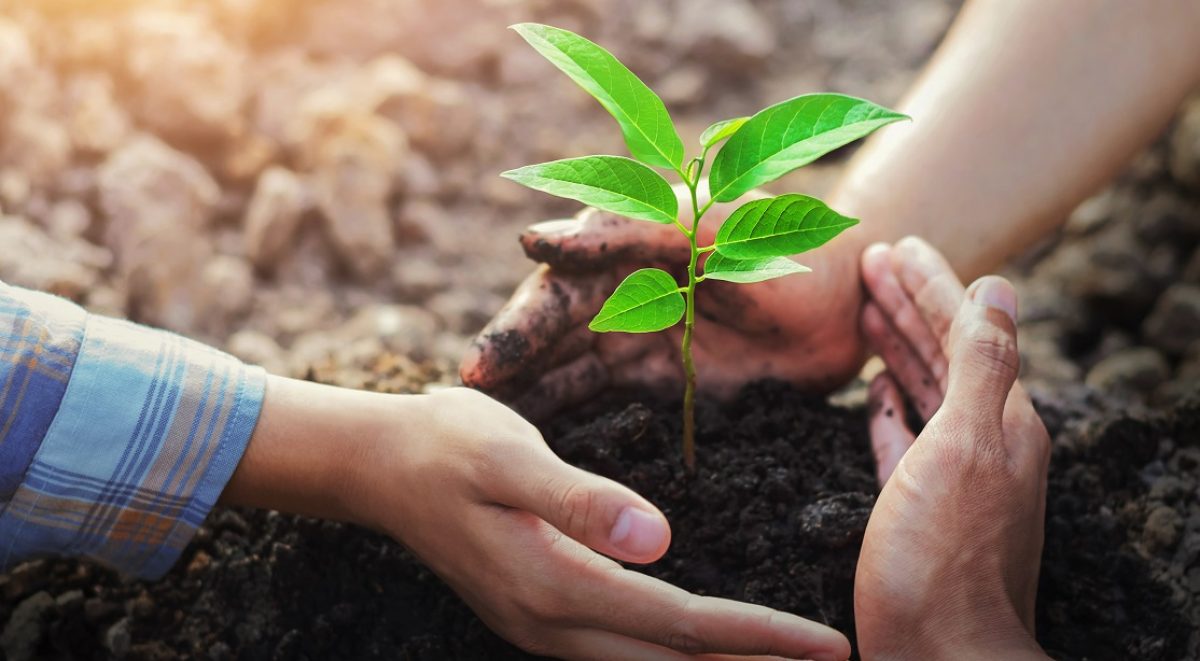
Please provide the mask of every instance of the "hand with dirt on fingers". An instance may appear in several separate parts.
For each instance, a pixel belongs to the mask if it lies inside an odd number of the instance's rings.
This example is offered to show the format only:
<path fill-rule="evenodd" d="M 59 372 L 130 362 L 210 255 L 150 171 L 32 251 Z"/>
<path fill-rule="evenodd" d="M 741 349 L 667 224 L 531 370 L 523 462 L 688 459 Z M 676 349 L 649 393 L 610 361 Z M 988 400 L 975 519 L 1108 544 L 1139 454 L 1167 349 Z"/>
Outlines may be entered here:
<path fill-rule="evenodd" d="M 509 401 L 528 418 L 541 418 L 610 386 L 645 386 L 673 394 L 683 383 L 680 355 L 681 325 L 663 334 L 594 333 L 586 327 L 618 283 L 632 271 L 651 265 L 681 275 L 690 256 L 687 240 L 675 227 L 626 219 L 590 208 L 574 219 L 551 221 L 531 226 L 520 238 L 526 254 L 542 265 L 520 286 L 504 309 L 477 337 L 461 364 L 463 383 Z M 857 262 L 859 244 L 843 240 L 799 257 L 813 272 L 750 285 L 710 281 L 697 290 L 697 327 L 693 346 L 700 390 L 724 399 L 751 380 L 774 377 L 813 391 L 828 391 L 850 379 L 862 363 L 863 348 L 856 324 L 862 299 Z M 717 204 L 704 218 L 699 241 L 708 244 L 735 205 Z M 687 189 L 676 188 L 683 201 Z"/>
<path fill-rule="evenodd" d="M 965 291 L 944 259 L 927 243 L 907 238 L 892 248 L 880 244 L 865 251 L 862 262 L 870 299 L 863 317 L 864 329 L 889 367 L 871 383 L 871 435 L 883 487 L 868 524 L 855 580 L 855 610 L 860 649 L 864 659 L 1046 659 L 1034 638 L 1034 608 L 1043 538 L 1050 439 L 1027 394 L 1016 380 L 1019 366 L 1016 338 L 1016 294 L 1009 282 L 994 276 L 983 277 Z M 904 423 L 902 390 L 929 421 L 918 437 Z"/>

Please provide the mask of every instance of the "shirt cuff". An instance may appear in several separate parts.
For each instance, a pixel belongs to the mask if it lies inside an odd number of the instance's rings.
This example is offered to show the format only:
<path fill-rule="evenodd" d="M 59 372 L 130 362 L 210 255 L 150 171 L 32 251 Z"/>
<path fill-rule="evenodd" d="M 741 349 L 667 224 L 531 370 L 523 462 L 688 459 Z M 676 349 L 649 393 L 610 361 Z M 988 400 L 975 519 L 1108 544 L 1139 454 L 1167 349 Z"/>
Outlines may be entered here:
<path fill-rule="evenodd" d="M 24 479 L 0 517 L 0 569 L 32 556 L 66 554 L 87 557 L 140 578 L 158 578 L 174 563 L 217 500 L 241 458 L 253 432 L 265 393 L 265 371 L 247 366 L 231 356 L 173 334 L 99 316 L 89 316 L 66 391 Z"/>

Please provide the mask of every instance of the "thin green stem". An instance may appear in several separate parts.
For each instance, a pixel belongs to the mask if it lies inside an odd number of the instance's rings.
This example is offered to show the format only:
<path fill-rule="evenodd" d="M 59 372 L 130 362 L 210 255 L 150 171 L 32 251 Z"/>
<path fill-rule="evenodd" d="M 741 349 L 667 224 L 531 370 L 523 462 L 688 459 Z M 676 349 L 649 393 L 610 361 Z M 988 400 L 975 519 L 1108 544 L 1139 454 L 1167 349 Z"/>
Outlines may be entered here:
<path fill-rule="evenodd" d="M 699 207 L 697 195 L 697 186 L 702 173 L 703 163 L 701 158 L 695 172 L 694 179 L 684 178 L 689 190 L 693 212 L 693 223 L 691 229 L 687 234 L 690 248 L 690 257 L 687 272 L 685 319 L 685 328 L 682 341 L 681 352 L 685 375 L 685 387 L 683 407 L 683 453 L 685 465 L 689 471 L 695 469 L 695 436 L 694 415 L 696 375 L 692 351 L 692 343 L 695 320 L 695 289 L 699 280 L 696 273 L 698 261 L 701 251 L 697 244 L 697 235 L 703 212 Z"/>
<path fill-rule="evenodd" d="M 703 254 L 717 250 L 716 249 L 716 244 L 698 248 L 698 253 Z"/>

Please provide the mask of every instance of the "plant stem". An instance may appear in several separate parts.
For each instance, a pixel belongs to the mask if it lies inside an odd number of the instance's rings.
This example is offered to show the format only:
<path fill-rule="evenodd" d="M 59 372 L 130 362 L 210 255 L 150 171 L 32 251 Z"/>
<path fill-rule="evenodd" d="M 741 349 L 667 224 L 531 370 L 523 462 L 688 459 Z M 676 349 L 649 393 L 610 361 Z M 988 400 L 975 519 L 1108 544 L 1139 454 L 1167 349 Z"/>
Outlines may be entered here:
<path fill-rule="evenodd" d="M 685 465 L 690 472 L 695 469 L 695 441 L 694 406 L 696 379 L 696 373 L 691 349 L 695 317 L 695 291 L 698 280 L 696 274 L 698 258 L 701 253 L 697 245 L 697 237 L 700 220 L 703 214 L 699 207 L 697 196 L 697 188 L 703 166 L 702 160 L 694 175 L 695 179 L 687 181 L 693 208 L 693 224 L 688 234 L 690 249 L 690 257 L 687 273 L 685 327 L 681 349 L 685 375 L 685 387 L 683 405 L 683 454 Z"/>

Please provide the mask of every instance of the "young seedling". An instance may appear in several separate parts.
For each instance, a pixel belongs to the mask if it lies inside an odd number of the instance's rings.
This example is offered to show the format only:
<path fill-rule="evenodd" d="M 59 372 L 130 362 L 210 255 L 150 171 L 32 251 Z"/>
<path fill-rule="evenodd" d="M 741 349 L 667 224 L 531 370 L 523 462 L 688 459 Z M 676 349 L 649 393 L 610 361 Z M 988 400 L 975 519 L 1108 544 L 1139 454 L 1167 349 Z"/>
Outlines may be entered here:
<path fill-rule="evenodd" d="M 607 50 L 567 30 L 529 23 L 512 26 L 531 46 L 599 101 L 618 123 L 632 158 L 604 155 L 565 159 L 516 169 L 501 175 L 523 185 L 634 219 L 675 226 L 689 241 L 690 257 L 683 286 L 670 273 L 654 268 L 638 269 L 621 282 L 588 327 L 595 332 L 648 333 L 662 331 L 684 321 L 681 354 L 685 377 L 683 408 L 683 457 L 689 469 L 694 467 L 694 403 L 696 372 L 692 354 L 696 285 L 707 279 L 750 284 L 810 270 L 789 257 L 818 247 L 859 221 L 842 215 L 811 196 L 789 194 L 751 201 L 737 208 L 719 228 L 713 245 L 699 246 L 697 238 L 701 220 L 715 202 L 729 202 L 883 126 L 908 117 L 865 100 L 837 94 L 807 94 L 773 105 L 751 116 L 717 122 L 700 134 L 700 155 L 685 161 L 684 146 L 661 99 Z M 673 187 L 649 165 L 677 173 L 689 193 L 691 224 L 684 224 Z M 711 149 L 722 143 L 708 174 L 709 201 L 701 205 L 698 192 Z M 700 256 L 707 255 L 700 274 Z"/>

